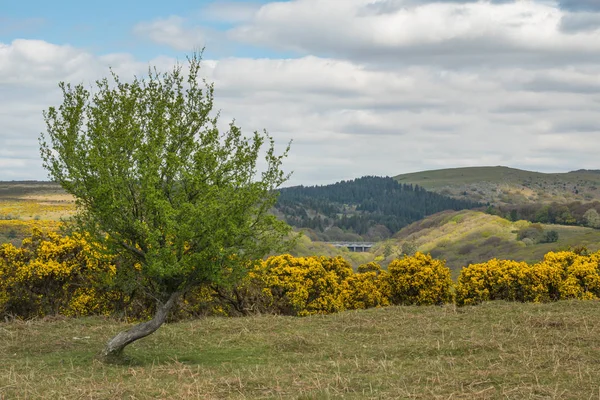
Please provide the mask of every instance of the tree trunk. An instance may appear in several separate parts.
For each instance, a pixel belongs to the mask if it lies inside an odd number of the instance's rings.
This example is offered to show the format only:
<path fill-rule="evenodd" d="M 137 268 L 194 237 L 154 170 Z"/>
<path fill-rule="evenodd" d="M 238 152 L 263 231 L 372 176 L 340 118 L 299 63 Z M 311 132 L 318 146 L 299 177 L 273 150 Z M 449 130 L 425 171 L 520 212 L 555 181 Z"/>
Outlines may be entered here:
<path fill-rule="evenodd" d="M 105 360 L 107 360 L 120 357 L 125 347 L 137 340 L 145 337 L 156 331 L 165 321 L 171 309 L 172 309 L 180 294 L 179 292 L 172 293 L 166 303 L 158 303 L 156 312 L 153 318 L 149 321 L 141 323 L 125 331 L 120 332 L 108 342 L 101 355 Z"/>

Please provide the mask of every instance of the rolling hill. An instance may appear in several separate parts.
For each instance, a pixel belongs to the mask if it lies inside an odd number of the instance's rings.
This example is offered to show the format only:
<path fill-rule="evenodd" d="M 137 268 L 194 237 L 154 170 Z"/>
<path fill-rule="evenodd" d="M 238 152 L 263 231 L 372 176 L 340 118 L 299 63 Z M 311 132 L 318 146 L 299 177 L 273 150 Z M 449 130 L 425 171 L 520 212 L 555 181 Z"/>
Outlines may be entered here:
<path fill-rule="evenodd" d="M 390 240 L 379 243 L 373 251 L 376 257 L 385 257 L 384 264 L 400 254 L 402 249 L 409 248 L 413 251 L 430 252 L 435 258 L 447 259 L 447 265 L 456 273 L 463 266 L 473 263 L 483 262 L 495 258 L 533 262 L 541 260 L 544 254 L 550 251 L 564 250 L 570 248 L 586 247 L 590 251 L 600 250 L 600 230 L 582 227 L 555 225 L 533 224 L 527 221 L 512 222 L 497 216 L 475 211 L 465 210 L 463 211 L 446 211 L 425 218 L 402 229 Z M 543 242 L 544 234 L 554 230 L 558 235 L 558 240 L 554 242 Z M 530 236 L 530 233 L 539 234 L 537 239 L 519 237 Z"/>
<path fill-rule="evenodd" d="M 564 173 L 541 173 L 522 170 L 501 166 L 494 167 L 474 167 L 434 170 L 398 175 L 394 177 L 399 183 L 418 185 L 428 190 L 455 198 L 499 205 L 514 204 L 548 203 L 554 202 L 565 203 L 576 201 L 587 201 L 600 200 L 600 170 L 581 170 Z"/>

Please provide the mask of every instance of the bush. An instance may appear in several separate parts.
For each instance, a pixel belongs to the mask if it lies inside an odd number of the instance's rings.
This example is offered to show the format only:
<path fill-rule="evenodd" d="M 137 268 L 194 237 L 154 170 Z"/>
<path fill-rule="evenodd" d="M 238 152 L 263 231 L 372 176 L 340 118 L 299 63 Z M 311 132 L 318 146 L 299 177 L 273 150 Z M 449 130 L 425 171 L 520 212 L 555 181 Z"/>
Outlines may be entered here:
<path fill-rule="evenodd" d="M 358 267 L 357 273 L 351 275 L 346 278 L 342 284 L 342 301 L 346 309 L 363 309 L 375 307 L 388 306 L 390 303 L 390 295 L 391 289 L 389 283 L 388 273 L 381 268 L 377 263 L 372 262 Z"/>
<path fill-rule="evenodd" d="M 474 244 L 470 243 L 464 245 L 459 248 L 458 253 L 460 255 L 465 255 L 471 253 L 476 247 Z"/>
<path fill-rule="evenodd" d="M 524 262 L 493 259 L 485 263 L 472 264 L 462 269 L 455 289 L 457 305 L 470 305 L 480 303 L 484 301 L 499 300 L 529 302 L 539 302 L 556 300 L 560 297 L 559 288 L 562 277 L 562 270 L 559 266 L 551 264 L 538 264 L 531 266 Z"/>
<path fill-rule="evenodd" d="M 535 223 L 521 228 L 517 231 L 517 240 L 531 239 L 535 243 L 539 242 L 543 236 L 543 228 L 539 223 Z"/>
<path fill-rule="evenodd" d="M 252 272 L 250 285 L 262 287 L 263 303 L 273 312 L 288 315 L 296 315 L 303 316 L 315 314 L 326 314 L 341 311 L 345 309 L 342 296 L 342 282 L 353 274 L 352 266 L 341 257 L 330 258 L 326 257 L 295 257 L 288 254 L 271 257 L 263 262 Z"/>
<path fill-rule="evenodd" d="M 445 265 L 446 262 L 434 259 L 429 255 L 418 252 L 413 256 L 405 256 L 404 258 L 395 260 L 390 263 L 388 267 L 388 277 L 391 291 L 390 296 L 392 304 L 403 305 L 423 305 L 448 303 L 452 301 L 452 281 L 450 277 L 450 271 Z"/>
<path fill-rule="evenodd" d="M 541 238 L 541 243 L 553 243 L 558 241 L 559 237 L 558 231 L 552 230 L 544 233 L 542 240 Z"/>
<path fill-rule="evenodd" d="M 300 316 L 332 313 L 349 309 L 361 309 L 391 305 L 423 305 L 449 303 L 455 298 L 457 305 L 468 305 L 494 300 L 529 302 L 544 302 L 562 299 L 600 299 L 600 252 L 589 254 L 585 249 L 577 251 L 548 252 L 541 262 L 532 265 L 522 262 L 495 259 L 463 268 L 453 289 L 450 273 L 444 262 L 421 253 L 393 260 L 386 271 L 376 262 L 360 265 L 354 273 L 350 264 L 341 257 L 294 257 L 290 255 L 273 256 L 247 265 L 248 274 L 239 282 L 232 276 L 228 285 L 225 280 L 220 285 L 204 286 L 186 294 L 181 300 L 171 319 L 177 319 L 211 315 L 244 315 L 252 313 L 271 313 Z M 117 314 L 133 319 L 147 318 L 152 312 L 153 300 L 136 291 L 136 287 L 125 287 L 119 282 L 131 282 L 119 275 L 132 269 L 118 267 L 127 260 L 109 258 L 93 249 L 83 236 L 63 236 L 34 229 L 32 235 L 24 240 L 20 249 L 8 243 L 0 246 L 0 317 L 12 316 L 27 318 L 58 314 L 72 316 Z"/>
<path fill-rule="evenodd" d="M 116 272 L 115 266 L 109 259 L 91 248 L 85 238 L 77 236 L 61 236 L 52 232 L 45 233 L 35 228 L 31 236 L 23 240 L 21 248 L 17 248 L 11 244 L 5 244 L 0 247 L 0 314 L 28 318 L 56 314 L 73 315 L 110 314 L 114 307 L 113 303 L 118 301 L 119 293 L 111 290 L 110 283 Z"/>
<path fill-rule="evenodd" d="M 562 269 L 563 280 L 560 285 L 560 298 L 565 299 L 595 299 L 600 297 L 600 252 L 589 255 L 578 254 L 570 251 L 564 251 L 562 252 L 550 252 L 545 255 L 543 261 L 539 264 L 554 265 Z"/>

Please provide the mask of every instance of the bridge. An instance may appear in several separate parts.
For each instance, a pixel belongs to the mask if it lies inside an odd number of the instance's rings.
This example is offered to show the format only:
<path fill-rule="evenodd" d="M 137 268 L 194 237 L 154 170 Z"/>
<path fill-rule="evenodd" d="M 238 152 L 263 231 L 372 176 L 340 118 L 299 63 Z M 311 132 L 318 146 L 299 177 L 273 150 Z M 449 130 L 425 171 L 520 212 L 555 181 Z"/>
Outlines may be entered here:
<path fill-rule="evenodd" d="M 376 243 L 372 242 L 341 242 L 337 241 L 339 242 L 324 242 L 339 248 L 341 247 L 345 247 L 349 249 L 350 251 L 355 252 L 368 252 L 370 249 Z"/>

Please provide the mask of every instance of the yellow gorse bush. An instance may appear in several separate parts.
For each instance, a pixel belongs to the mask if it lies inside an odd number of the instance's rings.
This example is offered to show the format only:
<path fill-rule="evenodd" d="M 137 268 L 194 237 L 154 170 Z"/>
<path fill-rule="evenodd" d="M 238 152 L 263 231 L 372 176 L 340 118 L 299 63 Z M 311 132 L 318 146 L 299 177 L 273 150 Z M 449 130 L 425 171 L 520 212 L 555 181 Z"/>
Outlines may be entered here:
<path fill-rule="evenodd" d="M 457 305 L 477 304 L 484 301 L 499 300 L 529 302 L 544 302 L 562 299 L 595 299 L 600 297 L 600 253 L 588 255 L 582 255 L 567 251 L 547 253 L 541 262 L 530 265 L 524 262 L 494 259 L 484 263 L 470 265 L 462 270 L 455 288 Z"/>
<path fill-rule="evenodd" d="M 449 269 L 445 265 L 445 261 L 434 259 L 428 254 L 418 252 L 413 256 L 404 256 L 404 258 L 395 260 L 390 263 L 388 267 L 389 282 L 391 289 L 391 303 L 399 305 L 423 305 L 440 304 L 452 302 L 452 282 Z"/>
<path fill-rule="evenodd" d="M 115 275 L 116 269 L 107 257 L 92 249 L 83 236 L 62 236 L 54 232 L 43 232 L 35 227 L 31 236 L 23 240 L 22 245 L 18 248 L 9 243 L 0 246 L 0 311 L 6 314 L 18 315 L 24 317 L 40 316 L 59 313 L 67 315 L 109 314 L 112 309 L 110 292 L 98 292 L 99 287 L 106 287 L 106 283 Z"/>
<path fill-rule="evenodd" d="M 530 265 L 524 262 L 494 259 L 484 263 L 472 264 L 462 269 L 455 285 L 444 262 L 421 252 L 392 261 L 386 271 L 376 262 L 361 265 L 355 272 L 347 261 L 340 257 L 294 257 L 288 254 L 270 257 L 247 266 L 247 275 L 235 284 L 205 286 L 187 294 L 181 300 L 172 318 L 186 318 L 204 315 L 241 315 L 255 312 L 303 316 L 392 305 L 423 305 L 448 303 L 455 300 L 457 305 L 471 305 L 493 300 L 532 302 L 544 302 L 562 299 L 600 299 L 600 252 L 589 255 L 564 251 L 547 253 L 540 263 Z M 152 300 L 131 288 L 119 286 L 119 263 L 127 261 L 109 257 L 94 249 L 83 235 L 64 236 L 35 228 L 32 234 L 23 240 L 21 247 L 5 244 L 0 247 L 0 316 L 16 316 L 26 318 L 55 314 L 74 316 L 119 314 L 134 319 L 145 319 L 151 314 Z"/>
<path fill-rule="evenodd" d="M 270 305 L 275 312 L 302 316 L 316 314 L 326 314 L 345 310 L 342 294 L 342 284 L 344 280 L 353 274 L 352 267 L 347 261 L 340 257 L 331 258 L 327 257 L 296 257 L 286 254 L 268 258 L 255 268 L 250 275 L 253 284 L 262 287 L 262 293 L 265 298 L 264 302 Z"/>
<path fill-rule="evenodd" d="M 477 304 L 484 301 L 496 300 L 519 301 L 524 302 L 528 301 L 537 302 L 555 300 L 559 297 L 558 290 L 562 277 L 562 269 L 556 264 L 538 264 L 531 266 L 524 262 L 493 259 L 485 263 L 472 264 L 462 270 L 455 288 L 457 305 Z"/>
<path fill-rule="evenodd" d="M 342 301 L 346 309 L 362 309 L 386 306 L 390 305 L 390 301 L 391 287 L 390 288 L 388 273 L 381 268 L 377 263 L 372 262 L 358 267 L 358 272 L 349 276 L 342 282 L 342 289 L 341 291 Z"/>

